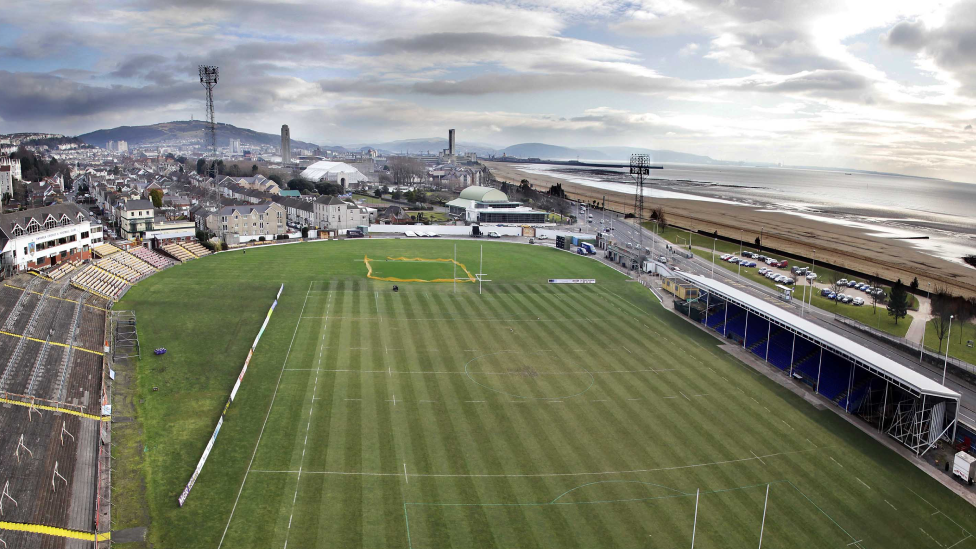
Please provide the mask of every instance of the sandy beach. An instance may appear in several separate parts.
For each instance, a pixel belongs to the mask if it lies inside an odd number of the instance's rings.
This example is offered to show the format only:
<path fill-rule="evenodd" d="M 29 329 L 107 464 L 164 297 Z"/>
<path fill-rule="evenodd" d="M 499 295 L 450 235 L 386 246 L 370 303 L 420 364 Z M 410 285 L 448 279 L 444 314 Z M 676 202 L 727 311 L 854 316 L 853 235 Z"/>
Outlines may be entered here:
<path fill-rule="evenodd" d="M 968 296 L 976 296 L 976 270 L 922 253 L 905 240 L 871 236 L 865 230 L 784 213 L 763 211 L 754 206 L 728 204 L 695 200 L 649 198 L 645 197 L 645 213 L 649 207 L 664 207 L 667 222 L 697 231 L 701 230 L 751 242 L 759 236 L 761 228 L 765 246 L 811 257 L 816 249 L 816 259 L 865 273 L 874 273 L 891 280 L 901 278 L 906 284 L 917 276 L 922 290 L 940 285 L 948 286 L 956 293 Z M 589 203 L 606 197 L 607 207 L 620 212 L 633 212 L 634 196 L 581 185 L 548 175 L 531 174 L 520 170 L 510 163 L 485 162 L 496 179 L 517 184 L 524 178 L 536 189 L 545 190 L 559 182 L 569 197 Z"/>

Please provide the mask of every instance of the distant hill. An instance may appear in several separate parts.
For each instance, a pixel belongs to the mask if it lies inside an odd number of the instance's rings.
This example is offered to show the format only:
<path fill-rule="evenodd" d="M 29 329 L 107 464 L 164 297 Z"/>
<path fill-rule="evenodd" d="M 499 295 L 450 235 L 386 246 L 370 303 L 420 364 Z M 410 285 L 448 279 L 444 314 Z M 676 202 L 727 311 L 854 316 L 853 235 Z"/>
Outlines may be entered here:
<path fill-rule="evenodd" d="M 648 154 L 652 162 L 659 163 L 671 162 L 676 163 L 707 164 L 729 164 L 730 162 L 713 159 L 707 156 L 698 155 L 667 150 L 658 150 L 615 146 L 613 147 L 601 147 L 581 149 L 584 151 L 597 151 L 606 156 L 607 159 L 621 161 L 628 161 L 631 154 Z M 583 152 L 581 158 L 587 153 Z"/>
<path fill-rule="evenodd" d="M 123 126 L 110 129 L 99 130 L 77 136 L 84 142 L 99 147 L 104 147 L 108 141 L 125 141 L 130 145 L 148 145 L 177 140 L 205 140 L 206 121 L 192 120 L 194 121 L 176 121 L 143 126 Z M 227 124 L 218 123 L 216 129 L 217 147 L 228 147 L 231 139 L 240 139 L 243 144 L 280 145 L 280 135 L 260 132 Z M 291 141 L 293 147 L 298 148 L 314 149 L 318 147 L 316 144 L 297 140 L 293 137 Z"/>
<path fill-rule="evenodd" d="M 595 149 L 577 149 L 541 143 L 523 143 L 510 146 L 498 151 L 499 155 L 503 153 L 507 156 L 513 156 L 521 158 L 538 158 L 548 160 L 607 160 L 609 157 Z"/>

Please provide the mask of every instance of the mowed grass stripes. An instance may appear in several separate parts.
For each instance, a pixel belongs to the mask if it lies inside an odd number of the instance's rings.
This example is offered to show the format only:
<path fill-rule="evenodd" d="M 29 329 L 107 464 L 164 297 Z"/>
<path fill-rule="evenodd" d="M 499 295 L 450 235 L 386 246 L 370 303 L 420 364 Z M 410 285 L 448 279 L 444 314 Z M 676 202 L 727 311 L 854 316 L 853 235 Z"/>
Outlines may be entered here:
<path fill-rule="evenodd" d="M 395 294 L 390 284 L 366 281 L 362 256 L 452 257 L 453 242 L 358 241 L 258 249 L 247 255 L 223 254 L 166 271 L 136 286 L 123 300 L 142 318 L 168 314 L 178 295 L 194 300 L 199 321 L 238 326 L 246 334 L 244 311 L 263 306 L 260 279 L 287 287 L 207 467 L 183 510 L 171 503 L 189 474 L 236 373 L 232 360 L 220 361 L 206 378 L 210 391 L 160 397 L 139 416 L 149 438 L 161 440 L 176 433 L 161 418 L 173 418 L 183 406 L 197 413 L 184 420 L 180 451 L 156 444 L 146 470 L 153 517 L 150 538 L 163 546 L 230 547 L 689 547 L 698 499 L 696 547 L 758 547 L 767 487 L 770 494 L 763 533 L 763 547 L 974 547 L 968 528 L 976 516 L 967 504 L 830 411 L 820 411 L 726 354 L 717 340 L 664 309 L 650 292 L 594 261 L 554 250 L 499 243 L 485 243 L 485 269 L 493 280 L 480 296 L 475 285 L 403 283 Z M 215 336 L 204 342 L 166 323 L 141 338 L 180 352 L 219 346 L 235 358 L 247 347 Z M 163 383 L 180 372 L 159 371 L 149 359 L 140 365 L 141 386 Z M 459 261 L 477 266 L 479 243 L 458 242 Z M 546 278 L 597 278 L 593 286 L 547 285 Z M 247 296 L 206 288 L 247 283 Z M 183 359 L 180 369 L 205 368 L 205 360 Z"/>

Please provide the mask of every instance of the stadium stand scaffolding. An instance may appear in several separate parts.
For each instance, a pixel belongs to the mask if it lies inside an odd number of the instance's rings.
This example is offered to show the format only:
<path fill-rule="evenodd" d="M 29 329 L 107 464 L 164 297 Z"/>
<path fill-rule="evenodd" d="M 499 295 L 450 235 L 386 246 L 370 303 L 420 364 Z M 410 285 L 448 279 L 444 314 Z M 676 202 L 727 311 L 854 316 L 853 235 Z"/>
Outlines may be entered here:
<path fill-rule="evenodd" d="M 920 455 L 935 446 L 938 439 L 955 442 L 961 394 L 883 355 L 799 316 L 728 285 L 704 276 L 682 273 L 681 277 L 699 288 L 699 297 L 689 300 L 675 299 L 674 306 L 676 310 L 746 349 L 791 377 L 808 385 L 815 391 L 849 413 L 857 415 Z"/>

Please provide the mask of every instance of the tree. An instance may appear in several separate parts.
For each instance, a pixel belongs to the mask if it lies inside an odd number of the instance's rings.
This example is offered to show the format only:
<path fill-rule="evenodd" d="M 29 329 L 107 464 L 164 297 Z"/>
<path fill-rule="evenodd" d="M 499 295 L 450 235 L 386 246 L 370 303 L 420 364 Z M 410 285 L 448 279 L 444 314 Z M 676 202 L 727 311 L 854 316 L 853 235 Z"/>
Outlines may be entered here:
<path fill-rule="evenodd" d="M 205 175 L 207 166 L 206 160 L 203 158 L 198 158 L 196 165 L 196 170 L 195 170 L 198 175 Z"/>
<path fill-rule="evenodd" d="M 160 189 L 152 189 L 149 193 L 152 203 L 155 208 L 161 208 L 163 199 L 163 191 Z"/>
<path fill-rule="evenodd" d="M 939 341 L 938 353 L 942 354 L 942 342 L 948 337 L 951 324 L 951 315 L 946 311 L 941 311 L 940 313 L 934 315 L 931 321 L 934 333 Z"/>
<path fill-rule="evenodd" d="M 761 247 L 761 242 L 760 237 L 756 237 L 754 242 L 756 247 Z"/>
<path fill-rule="evenodd" d="M 381 198 L 383 193 L 381 188 L 376 188 L 373 193 L 373 195 L 377 198 Z"/>
<path fill-rule="evenodd" d="M 402 192 L 398 189 L 394 190 L 391 194 L 392 199 L 395 200 L 399 200 L 402 196 Z"/>
<path fill-rule="evenodd" d="M 174 153 L 170 152 L 168 152 L 165 156 L 166 159 L 169 160 L 176 160 L 176 157 Z"/>
<path fill-rule="evenodd" d="M 176 161 L 182 165 L 186 164 L 187 159 L 186 157 L 181 155 L 181 156 L 176 157 Z M 181 165 L 181 170 L 182 168 L 182 166 Z"/>
<path fill-rule="evenodd" d="M 917 278 L 915 276 L 910 284 L 910 288 L 914 291 L 917 291 L 919 287 L 919 282 Z"/>
<path fill-rule="evenodd" d="M 337 183 L 325 182 L 314 183 L 314 187 L 317 192 L 322 195 L 328 195 L 335 196 L 343 194 L 343 190 L 341 185 Z"/>
<path fill-rule="evenodd" d="M 896 326 L 899 318 L 904 318 L 907 314 L 909 303 L 908 294 L 900 279 L 898 279 L 892 289 L 887 308 L 889 316 L 895 317 Z"/>
<path fill-rule="evenodd" d="M 845 286 L 839 282 L 840 279 L 836 273 L 832 273 L 830 280 L 830 290 L 836 294 L 840 294 Z M 835 299 L 835 306 L 838 302 Z"/>
<path fill-rule="evenodd" d="M 259 169 L 257 165 L 255 164 L 253 164 L 251 168 L 252 177 L 255 173 L 256 175 Z"/>
<path fill-rule="evenodd" d="M 276 174 L 272 174 L 268 176 L 268 179 L 274 182 L 280 186 L 282 185 L 282 178 L 280 175 Z"/>
<path fill-rule="evenodd" d="M 415 179 L 423 179 L 426 174 L 426 168 L 423 162 L 416 158 L 405 156 L 393 156 L 388 159 L 387 166 L 394 183 L 399 186 L 413 183 Z"/>
<path fill-rule="evenodd" d="M 288 189 L 300 191 L 303 194 L 309 194 L 315 190 L 315 185 L 307 179 L 302 177 L 297 177 L 288 181 L 287 185 Z"/>

